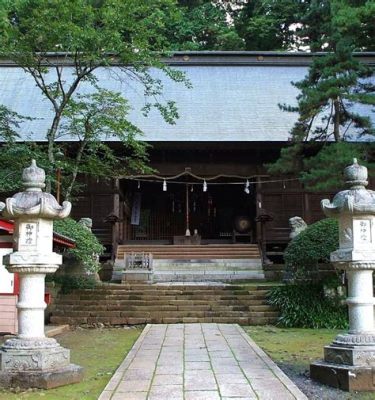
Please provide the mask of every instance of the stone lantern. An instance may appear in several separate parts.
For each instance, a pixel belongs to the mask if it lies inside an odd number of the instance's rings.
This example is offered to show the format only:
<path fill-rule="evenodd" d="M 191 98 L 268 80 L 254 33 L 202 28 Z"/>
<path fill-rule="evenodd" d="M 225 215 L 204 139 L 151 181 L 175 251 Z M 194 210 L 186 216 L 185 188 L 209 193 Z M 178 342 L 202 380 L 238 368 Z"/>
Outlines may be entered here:
<path fill-rule="evenodd" d="M 336 337 L 332 344 L 324 347 L 324 360 L 315 362 L 310 367 L 311 377 L 323 383 L 346 390 L 368 391 L 375 390 L 375 337 L 374 316 L 373 273 L 375 267 L 375 192 L 366 189 L 368 176 L 366 167 L 359 165 L 354 158 L 354 164 L 344 169 L 344 175 L 349 189 L 339 192 L 334 198 L 331 204 L 329 200 L 322 200 L 321 205 L 325 215 L 339 219 L 339 249 L 331 253 L 331 261 L 336 269 L 347 271 L 348 293 L 347 301 L 349 313 L 349 331 Z"/>
<path fill-rule="evenodd" d="M 60 346 L 55 339 L 45 337 L 44 330 L 44 312 L 46 305 L 44 301 L 45 285 L 45 275 L 56 271 L 62 262 L 62 256 L 53 252 L 53 220 L 68 217 L 72 205 L 65 201 L 61 207 L 52 195 L 41 190 L 45 187 L 45 171 L 37 167 L 34 159 L 31 166 L 23 171 L 22 179 L 25 190 L 6 200 L 6 204 L 1 203 L 0 208 L 4 216 L 14 221 L 14 252 L 4 258 L 4 263 L 10 272 L 19 274 L 20 282 L 20 291 L 17 305 L 19 333 L 15 338 L 8 339 L 0 349 L 0 386 L 6 387 L 39 388 L 46 389 L 80 381 L 83 374 L 82 368 L 70 363 L 70 351 Z"/>

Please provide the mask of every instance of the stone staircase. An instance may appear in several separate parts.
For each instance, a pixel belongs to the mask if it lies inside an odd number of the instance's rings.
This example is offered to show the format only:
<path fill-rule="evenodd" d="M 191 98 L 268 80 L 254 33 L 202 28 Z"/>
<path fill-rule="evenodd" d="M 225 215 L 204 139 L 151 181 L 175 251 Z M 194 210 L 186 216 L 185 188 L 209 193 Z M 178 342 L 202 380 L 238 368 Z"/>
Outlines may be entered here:
<path fill-rule="evenodd" d="M 209 281 L 230 281 L 249 280 L 253 279 L 257 280 L 264 279 L 261 257 L 258 246 L 254 244 L 209 244 L 207 245 L 119 245 L 118 247 L 113 276 L 112 280 L 117 281 L 123 281 L 123 272 L 125 268 L 125 260 L 127 255 L 147 253 L 152 255 L 152 282 L 167 282 L 174 281 L 178 282 Z"/>
<path fill-rule="evenodd" d="M 244 325 L 261 325 L 275 323 L 279 313 L 271 306 L 267 304 L 267 293 L 272 286 L 266 284 L 243 287 L 237 285 L 203 284 L 196 285 L 192 284 L 137 284 L 133 283 L 124 285 L 107 284 L 99 286 L 94 289 L 78 290 L 70 294 L 60 295 L 55 302 L 55 308 L 50 319 L 52 324 L 93 325 L 101 323 L 107 325 L 127 325 L 150 323 L 198 323 L 202 322 L 236 323 Z"/>

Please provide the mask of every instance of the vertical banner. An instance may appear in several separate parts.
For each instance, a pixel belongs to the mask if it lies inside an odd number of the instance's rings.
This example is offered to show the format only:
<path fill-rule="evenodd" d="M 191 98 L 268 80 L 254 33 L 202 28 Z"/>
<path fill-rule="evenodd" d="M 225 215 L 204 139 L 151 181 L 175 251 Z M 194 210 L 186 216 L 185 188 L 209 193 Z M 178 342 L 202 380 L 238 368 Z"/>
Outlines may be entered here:
<path fill-rule="evenodd" d="M 131 225 L 139 225 L 140 223 L 141 203 L 141 193 L 139 192 L 134 193 L 132 209 L 131 220 Z"/>

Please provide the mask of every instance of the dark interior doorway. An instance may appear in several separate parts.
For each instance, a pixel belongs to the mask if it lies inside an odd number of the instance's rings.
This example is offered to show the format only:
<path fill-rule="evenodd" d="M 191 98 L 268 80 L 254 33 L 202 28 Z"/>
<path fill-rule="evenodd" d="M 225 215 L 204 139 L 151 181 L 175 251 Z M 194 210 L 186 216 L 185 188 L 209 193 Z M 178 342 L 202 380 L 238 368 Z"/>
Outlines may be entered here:
<path fill-rule="evenodd" d="M 255 216 L 256 212 L 255 201 L 255 185 L 250 185 L 250 193 L 244 193 L 245 185 L 225 183 L 215 184 L 208 182 L 207 191 L 203 191 L 203 183 L 190 184 L 186 183 L 167 183 L 167 190 L 163 192 L 163 182 L 144 182 L 140 183 L 130 181 L 126 182 L 126 190 L 131 193 L 131 202 L 135 193 L 140 193 L 140 216 L 138 225 L 131 225 L 129 240 L 166 240 L 172 242 L 173 236 L 184 235 L 186 231 L 186 204 L 188 195 L 189 211 L 189 229 L 193 236 L 195 229 L 203 240 L 211 242 L 232 241 L 235 218 L 240 216 L 248 217 L 251 222 L 251 230 L 255 231 Z"/>

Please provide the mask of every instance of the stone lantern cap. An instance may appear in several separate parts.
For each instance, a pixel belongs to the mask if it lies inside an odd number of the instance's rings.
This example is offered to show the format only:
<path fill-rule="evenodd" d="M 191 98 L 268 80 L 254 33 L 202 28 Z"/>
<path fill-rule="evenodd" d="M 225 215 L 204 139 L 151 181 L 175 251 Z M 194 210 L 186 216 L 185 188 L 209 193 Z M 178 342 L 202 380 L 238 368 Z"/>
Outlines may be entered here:
<path fill-rule="evenodd" d="M 326 199 L 321 201 L 321 205 L 324 212 L 328 217 L 337 217 L 341 214 L 352 214 L 356 215 L 371 214 L 375 214 L 375 192 L 371 190 L 367 190 L 366 187 L 368 184 L 368 172 L 366 167 L 359 165 L 357 159 L 353 158 L 353 164 L 344 169 L 344 176 L 349 189 L 340 192 L 336 194 L 332 202 Z"/>
<path fill-rule="evenodd" d="M 6 199 L 6 204 L 0 202 L 0 209 L 5 217 L 11 219 L 18 219 L 22 217 L 33 217 L 49 219 L 62 219 L 68 216 L 71 210 L 71 203 L 66 201 L 60 206 L 52 194 L 41 191 L 45 186 L 45 171 L 37 166 L 35 160 L 32 160 L 30 167 L 24 169 L 22 176 L 23 185 L 25 189 L 25 191 L 17 193 L 12 197 Z"/>

